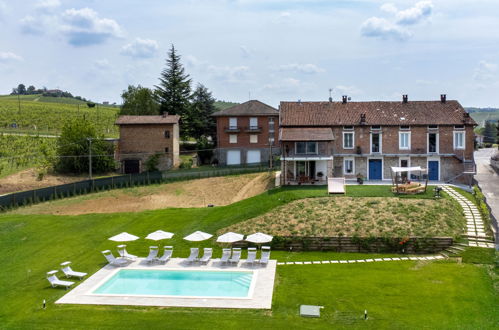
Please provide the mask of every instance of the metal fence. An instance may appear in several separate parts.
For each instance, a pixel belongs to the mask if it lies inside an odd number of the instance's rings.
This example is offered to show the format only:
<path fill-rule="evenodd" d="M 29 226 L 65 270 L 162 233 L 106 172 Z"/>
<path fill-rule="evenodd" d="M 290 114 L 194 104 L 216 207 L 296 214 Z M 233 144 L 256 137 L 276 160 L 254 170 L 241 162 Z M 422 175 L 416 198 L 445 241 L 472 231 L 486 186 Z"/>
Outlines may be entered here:
<path fill-rule="evenodd" d="M 4 211 L 11 208 L 29 205 L 47 201 L 59 199 L 101 191 L 109 190 L 119 188 L 124 188 L 177 181 L 202 178 L 268 171 L 269 167 L 260 165 L 242 168 L 215 168 L 211 170 L 187 171 L 155 172 L 147 172 L 139 174 L 133 174 L 81 181 L 72 183 L 31 190 L 4 195 L 0 197 L 0 211 Z"/>

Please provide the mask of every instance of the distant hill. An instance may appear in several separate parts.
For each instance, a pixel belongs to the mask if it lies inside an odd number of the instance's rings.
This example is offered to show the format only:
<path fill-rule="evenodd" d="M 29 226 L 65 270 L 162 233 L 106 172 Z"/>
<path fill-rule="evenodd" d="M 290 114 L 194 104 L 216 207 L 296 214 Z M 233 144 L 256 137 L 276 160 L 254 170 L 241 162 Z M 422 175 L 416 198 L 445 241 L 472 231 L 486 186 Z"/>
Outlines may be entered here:
<path fill-rule="evenodd" d="M 465 109 L 478 124 L 478 125 L 483 126 L 485 121 L 499 121 L 499 108 L 482 108 L 470 107 L 466 107 Z"/>
<path fill-rule="evenodd" d="M 40 94 L 33 94 L 31 95 L 0 95 L 0 100 L 8 100 L 17 101 L 19 96 L 20 101 L 24 101 L 43 102 L 50 103 L 73 104 L 73 105 L 77 104 L 86 105 L 87 102 L 96 103 L 92 101 L 83 100 L 72 97 L 62 97 L 44 96 Z M 115 105 L 105 105 L 101 104 L 99 105 L 110 107 L 120 107 Z"/>
<path fill-rule="evenodd" d="M 236 105 L 240 103 L 229 102 L 225 101 L 218 100 L 215 102 L 215 106 L 219 112 L 219 110 L 223 110 L 225 109 Z"/>

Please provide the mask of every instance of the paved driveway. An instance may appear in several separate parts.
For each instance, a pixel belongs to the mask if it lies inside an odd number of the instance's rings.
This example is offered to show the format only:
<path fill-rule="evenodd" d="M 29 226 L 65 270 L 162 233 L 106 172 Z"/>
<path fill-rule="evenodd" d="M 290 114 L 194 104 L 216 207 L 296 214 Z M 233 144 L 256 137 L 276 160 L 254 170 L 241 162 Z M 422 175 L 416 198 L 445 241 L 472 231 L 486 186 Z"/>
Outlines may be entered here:
<path fill-rule="evenodd" d="M 475 178 L 483 192 L 492 211 L 492 216 L 496 219 L 495 224 L 496 231 L 495 235 L 496 249 L 498 246 L 499 238 L 499 234 L 497 231 L 497 222 L 499 219 L 499 175 L 494 171 L 490 165 L 490 157 L 495 153 L 496 149 L 490 148 L 476 150 L 474 155 L 477 166 L 477 173 Z"/>

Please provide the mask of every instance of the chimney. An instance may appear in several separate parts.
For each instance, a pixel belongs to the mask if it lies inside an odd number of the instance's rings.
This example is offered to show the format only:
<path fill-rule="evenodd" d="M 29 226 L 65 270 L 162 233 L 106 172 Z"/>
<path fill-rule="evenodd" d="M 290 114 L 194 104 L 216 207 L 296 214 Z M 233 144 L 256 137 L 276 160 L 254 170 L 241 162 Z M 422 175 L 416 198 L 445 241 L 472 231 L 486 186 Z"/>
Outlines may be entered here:
<path fill-rule="evenodd" d="M 446 103 L 446 94 L 441 94 L 440 97 L 441 103 Z"/>
<path fill-rule="evenodd" d="M 408 96 L 409 95 L 405 94 L 403 96 L 403 103 L 408 103 Z"/>
<path fill-rule="evenodd" d="M 345 104 L 347 103 L 347 99 L 348 99 L 347 95 L 343 95 L 342 98 L 342 103 Z"/>
<path fill-rule="evenodd" d="M 163 112 L 162 115 L 163 118 L 166 118 L 168 116 L 168 112 Z"/>
<path fill-rule="evenodd" d="M 332 97 L 329 97 L 329 102 L 331 103 L 333 101 Z"/>

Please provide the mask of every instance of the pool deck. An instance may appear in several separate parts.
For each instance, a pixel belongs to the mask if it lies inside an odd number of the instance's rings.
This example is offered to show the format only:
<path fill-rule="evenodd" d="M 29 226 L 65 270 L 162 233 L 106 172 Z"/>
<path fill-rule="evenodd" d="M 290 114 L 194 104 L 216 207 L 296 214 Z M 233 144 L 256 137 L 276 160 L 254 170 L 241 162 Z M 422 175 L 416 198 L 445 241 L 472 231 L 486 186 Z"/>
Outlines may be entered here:
<path fill-rule="evenodd" d="M 76 287 L 70 291 L 55 303 L 60 304 L 81 304 L 104 305 L 123 305 L 146 306 L 177 307 L 226 308 L 271 309 L 276 267 L 276 260 L 270 260 L 267 267 L 246 265 L 243 258 L 238 266 L 221 266 L 218 258 L 205 265 L 193 264 L 188 266 L 183 258 L 173 258 L 164 265 L 155 264 L 149 265 L 141 258 L 124 267 L 116 267 L 107 265 L 88 278 L 84 280 Z M 254 271 L 254 282 L 249 298 L 188 297 L 163 296 L 103 295 L 91 294 L 95 289 L 120 269 L 143 269 L 166 270 L 198 270 L 247 271 Z"/>

